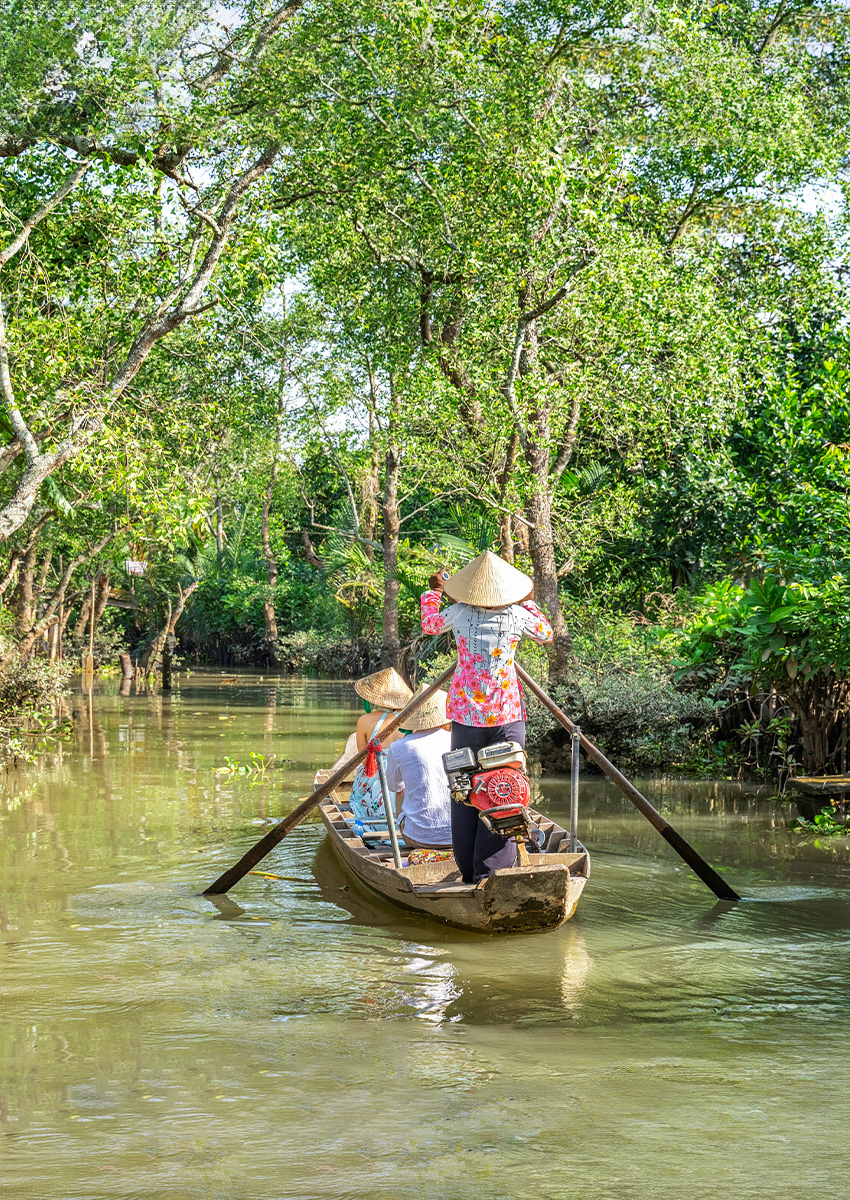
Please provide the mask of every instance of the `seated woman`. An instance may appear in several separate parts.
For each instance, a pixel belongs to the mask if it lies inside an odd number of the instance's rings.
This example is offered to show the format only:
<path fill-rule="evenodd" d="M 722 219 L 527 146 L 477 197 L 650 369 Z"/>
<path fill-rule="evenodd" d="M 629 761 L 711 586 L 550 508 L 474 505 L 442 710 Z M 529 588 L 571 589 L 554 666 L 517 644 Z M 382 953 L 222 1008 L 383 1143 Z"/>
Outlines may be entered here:
<path fill-rule="evenodd" d="M 407 704 L 413 693 L 398 672 L 390 667 L 357 681 L 353 687 L 362 698 L 365 711 L 358 721 L 356 729 L 357 750 L 364 750 L 372 738 L 380 738 L 380 727 Z M 350 805 L 355 818 L 362 821 L 377 822 L 385 820 L 384 808 L 379 775 L 371 756 L 357 768 L 351 788 Z M 399 731 L 393 731 L 382 744 L 384 764 L 388 747 L 402 736 Z"/>
<path fill-rule="evenodd" d="M 396 808 L 400 804 L 399 826 L 406 846 L 427 849 L 440 849 L 452 845 L 451 802 L 447 778 L 441 758 L 452 747 L 446 711 L 447 694 L 439 690 L 432 698 L 412 713 L 408 721 L 409 734 L 392 745 L 387 755 L 386 772 L 388 785 L 398 798 Z M 423 683 L 420 693 L 426 689 Z"/>

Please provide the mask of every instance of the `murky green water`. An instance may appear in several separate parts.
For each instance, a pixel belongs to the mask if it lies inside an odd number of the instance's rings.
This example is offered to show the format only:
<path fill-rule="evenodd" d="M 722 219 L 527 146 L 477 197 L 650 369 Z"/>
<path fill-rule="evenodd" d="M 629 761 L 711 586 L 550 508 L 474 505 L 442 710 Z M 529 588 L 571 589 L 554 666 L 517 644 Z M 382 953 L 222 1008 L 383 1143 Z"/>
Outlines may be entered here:
<path fill-rule="evenodd" d="M 330 855 L 318 823 L 303 825 L 262 865 L 285 880 L 249 876 L 232 894 L 233 908 L 222 913 L 196 894 L 307 789 L 315 768 L 333 761 L 355 716 L 347 684 L 193 675 L 170 697 L 120 697 L 111 680 L 91 700 L 78 696 L 76 742 L 39 775 L 8 779 L 0 800 L 0 1192 L 11 1199 L 280 1200 L 458 1200 L 469 1197 L 569 1200 L 787 1200 L 848 1200 L 847 1123 L 850 918 L 848 848 L 803 846 L 783 828 L 787 813 L 731 784 L 647 784 L 648 794 L 749 899 L 723 910 L 620 795 L 599 781 L 582 787 L 582 827 L 594 869 L 576 918 L 555 934 L 489 939 L 431 926 L 357 893 Z M 227 756 L 245 763 L 253 752 L 288 760 L 263 778 L 215 773 Z M 541 781 L 544 808 L 563 820 L 568 809 L 565 780 Z"/>

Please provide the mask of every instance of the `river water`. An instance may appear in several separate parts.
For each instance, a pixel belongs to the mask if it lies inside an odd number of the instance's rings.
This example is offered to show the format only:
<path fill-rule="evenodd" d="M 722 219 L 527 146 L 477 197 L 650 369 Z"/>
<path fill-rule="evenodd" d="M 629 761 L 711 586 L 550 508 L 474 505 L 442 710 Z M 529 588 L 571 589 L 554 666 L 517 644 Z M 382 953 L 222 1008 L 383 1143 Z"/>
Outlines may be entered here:
<path fill-rule="evenodd" d="M 309 788 L 314 770 L 335 760 L 356 715 L 348 683 L 195 673 L 169 696 L 120 696 L 114 680 L 99 682 L 93 697 L 74 696 L 75 738 L 40 771 L 10 773 L 0 794 L 0 1194 L 16 1200 L 244 1200 L 465 1200 L 469 1197 L 568 1200 L 788 1200 L 848 1200 L 848 991 L 850 854 L 846 842 L 817 846 L 787 832 L 788 811 L 733 783 L 646 783 L 652 799 L 747 898 L 738 906 L 720 906 L 620 794 L 600 780 L 583 781 L 581 830 L 594 864 L 575 920 L 547 935 L 489 938 L 433 926 L 359 893 L 337 865 L 316 822 L 303 824 L 261 866 L 281 878 L 246 877 L 221 911 L 197 894 Z M 539 779 L 540 806 L 563 822 L 568 810 L 567 780 Z M 266 773 L 238 774 L 253 755 L 278 756 Z"/>

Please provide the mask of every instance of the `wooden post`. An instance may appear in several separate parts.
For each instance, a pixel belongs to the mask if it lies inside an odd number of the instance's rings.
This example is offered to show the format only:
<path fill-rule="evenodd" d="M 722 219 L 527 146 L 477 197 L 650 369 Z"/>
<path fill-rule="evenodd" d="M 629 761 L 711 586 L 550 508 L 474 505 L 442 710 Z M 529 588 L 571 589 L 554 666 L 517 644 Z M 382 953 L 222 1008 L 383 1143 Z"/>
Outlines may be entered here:
<path fill-rule="evenodd" d="M 385 768 L 379 751 L 376 755 L 377 766 L 383 798 L 395 867 L 400 870 L 402 865 L 397 833 L 395 818 L 390 799 L 390 792 L 387 782 Z"/>
<path fill-rule="evenodd" d="M 204 891 L 204 895 L 222 895 L 232 887 L 274 848 L 345 779 L 352 769 L 365 760 L 368 750 L 368 746 L 347 761 L 308 797 L 274 827 L 235 864 L 221 875 Z M 405 708 L 396 716 L 382 726 L 381 733 L 385 736 L 401 726 L 407 718 L 437 691 L 453 674 L 456 664 L 452 663 L 421 695 L 414 696 Z"/>
<path fill-rule="evenodd" d="M 620 789 L 719 899 L 737 901 L 741 898 L 731 887 L 666 820 L 634 786 L 584 734 L 580 733 L 580 743 L 585 752 Z M 533 692 L 560 724 L 572 734 L 578 728 L 518 663 L 517 674 L 526 686 Z"/>
<path fill-rule="evenodd" d="M 571 742 L 571 792 L 570 815 L 570 853 L 576 853 L 578 841 L 577 835 L 578 821 L 579 779 L 579 752 L 581 736 L 579 727 L 575 727 L 572 733 Z"/>
<path fill-rule="evenodd" d="M 89 650 L 82 657 L 82 669 L 84 676 L 93 674 L 93 652 L 94 630 L 95 596 L 95 582 L 92 578 L 90 600 Z"/>

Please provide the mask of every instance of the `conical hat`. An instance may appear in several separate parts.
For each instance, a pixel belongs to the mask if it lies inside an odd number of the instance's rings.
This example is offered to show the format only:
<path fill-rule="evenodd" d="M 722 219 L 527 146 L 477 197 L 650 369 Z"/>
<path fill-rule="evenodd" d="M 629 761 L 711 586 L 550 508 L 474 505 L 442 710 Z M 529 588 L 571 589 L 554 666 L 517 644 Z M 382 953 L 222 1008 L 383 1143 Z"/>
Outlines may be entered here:
<path fill-rule="evenodd" d="M 533 583 L 529 577 L 490 551 L 485 551 L 466 566 L 451 576 L 445 585 L 446 594 L 454 601 L 479 607 L 498 608 L 517 603 L 527 598 L 532 593 Z"/>
<path fill-rule="evenodd" d="M 358 695 L 373 705 L 383 709 L 396 711 L 400 710 L 408 703 L 413 693 L 402 677 L 394 668 L 390 667 L 367 676 L 355 682 L 354 688 Z"/>
<path fill-rule="evenodd" d="M 405 719 L 404 728 L 412 732 L 421 731 L 438 728 L 447 723 L 446 707 L 447 695 L 445 691 L 439 690 L 423 704 L 411 713 L 410 717 Z M 423 683 L 417 691 L 416 695 L 421 695 L 430 685 Z"/>

